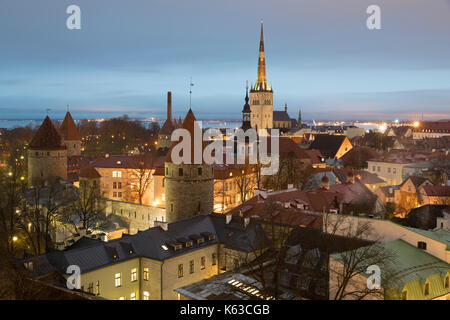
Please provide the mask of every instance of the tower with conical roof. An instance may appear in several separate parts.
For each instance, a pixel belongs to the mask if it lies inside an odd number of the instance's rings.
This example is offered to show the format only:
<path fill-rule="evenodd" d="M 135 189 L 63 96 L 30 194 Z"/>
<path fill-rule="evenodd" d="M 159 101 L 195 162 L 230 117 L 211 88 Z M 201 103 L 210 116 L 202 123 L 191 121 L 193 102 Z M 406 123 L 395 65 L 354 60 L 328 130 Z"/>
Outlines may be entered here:
<path fill-rule="evenodd" d="M 268 85 L 267 81 L 264 44 L 263 23 L 261 20 L 261 28 L 259 52 L 258 67 L 257 79 L 255 85 L 251 88 L 250 93 L 251 123 L 252 128 L 259 129 L 269 129 L 273 127 L 273 92 L 272 87 Z"/>
<path fill-rule="evenodd" d="M 81 156 L 81 137 L 73 119 L 69 111 L 67 111 L 64 119 L 59 129 L 60 134 L 63 138 L 63 142 L 67 148 L 67 157 L 76 156 Z"/>
<path fill-rule="evenodd" d="M 174 142 L 168 152 L 165 162 L 165 187 L 166 219 L 169 223 L 190 218 L 197 215 L 205 215 L 213 212 L 214 195 L 214 168 L 212 164 L 206 164 L 203 160 L 203 151 L 207 144 L 206 141 L 202 141 L 201 129 L 196 122 L 196 119 L 191 109 L 190 109 L 185 118 L 181 127 L 189 132 L 191 137 L 189 146 L 190 152 L 190 157 L 189 161 L 179 163 L 175 163 L 172 153 L 175 147 L 180 143 L 184 143 L 184 141 Z M 202 156 L 201 159 L 195 159 L 194 151 L 201 151 Z M 195 132 L 200 132 L 200 137 L 195 137 Z M 183 157 L 183 151 L 178 155 Z"/>
<path fill-rule="evenodd" d="M 48 116 L 47 116 L 36 133 L 29 145 L 28 150 L 28 184 L 30 187 L 44 184 L 52 183 L 58 179 L 58 178 L 67 179 L 67 148 L 60 134 Z"/>

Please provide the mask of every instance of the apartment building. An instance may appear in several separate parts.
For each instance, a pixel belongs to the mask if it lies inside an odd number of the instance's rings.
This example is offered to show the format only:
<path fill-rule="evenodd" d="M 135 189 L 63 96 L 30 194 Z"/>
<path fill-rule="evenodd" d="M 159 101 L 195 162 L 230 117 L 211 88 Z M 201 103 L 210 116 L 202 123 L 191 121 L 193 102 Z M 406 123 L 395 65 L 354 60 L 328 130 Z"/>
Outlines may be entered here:
<path fill-rule="evenodd" d="M 226 215 L 205 215 L 169 224 L 160 222 L 153 228 L 107 242 L 96 239 L 82 238 L 63 251 L 55 250 L 43 255 L 25 259 L 20 263 L 36 275 L 42 275 L 54 270 L 68 279 L 66 272 L 69 265 L 79 266 L 81 273 L 81 290 L 90 294 L 113 300 L 169 300 L 178 298 L 175 289 L 209 278 L 222 272 L 231 270 L 253 260 L 255 256 L 254 251 L 263 249 L 268 243 L 260 224 L 252 220 Z"/>

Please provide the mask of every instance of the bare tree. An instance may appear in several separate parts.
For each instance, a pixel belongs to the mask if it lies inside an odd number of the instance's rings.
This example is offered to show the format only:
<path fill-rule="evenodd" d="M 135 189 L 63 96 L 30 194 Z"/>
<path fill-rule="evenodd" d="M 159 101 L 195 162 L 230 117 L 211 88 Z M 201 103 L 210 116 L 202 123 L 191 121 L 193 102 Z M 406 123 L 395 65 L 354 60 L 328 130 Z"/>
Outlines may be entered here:
<path fill-rule="evenodd" d="M 390 288 L 393 284 L 394 274 L 393 261 L 395 256 L 394 253 L 384 247 L 372 228 L 371 223 L 364 219 L 354 218 L 348 216 L 324 213 L 323 226 L 324 230 L 323 237 L 325 241 L 331 237 L 338 239 L 339 246 L 330 260 L 329 271 L 329 289 L 330 295 L 329 299 L 334 300 L 352 299 L 359 300 L 367 298 L 384 299 L 384 292 L 382 288 Z M 368 269 L 371 266 L 377 266 L 381 271 L 380 288 L 367 285 Z"/>
<path fill-rule="evenodd" d="M 75 232 L 79 232 L 78 227 L 82 227 L 86 230 L 94 228 L 105 221 L 106 217 L 105 215 L 106 203 L 100 193 L 100 189 L 96 181 L 92 181 L 80 180 L 80 187 L 78 193 L 78 199 L 70 204 L 67 208 L 67 212 L 64 216 L 64 221 L 74 226 Z"/>
<path fill-rule="evenodd" d="M 132 156 L 132 158 L 128 160 L 128 166 L 131 171 L 131 176 L 129 188 L 129 196 L 133 202 L 136 202 L 142 205 L 144 201 L 144 197 L 154 178 L 152 173 L 153 159 L 149 155 L 143 154 Z"/>
<path fill-rule="evenodd" d="M 236 184 L 240 197 L 240 203 L 244 203 L 253 193 L 255 189 L 256 185 L 256 180 L 254 172 L 254 166 L 252 165 L 246 164 L 239 167 L 240 172 L 236 179 Z"/>
<path fill-rule="evenodd" d="M 74 195 L 67 191 L 67 186 L 59 184 L 61 182 L 52 183 L 47 186 L 40 185 L 27 189 L 24 193 L 21 209 L 18 209 L 20 216 L 18 220 L 18 226 L 24 238 L 24 241 L 34 254 L 40 254 L 46 252 L 48 248 L 53 247 L 53 241 L 51 237 L 62 217 L 64 209 L 75 200 Z"/>

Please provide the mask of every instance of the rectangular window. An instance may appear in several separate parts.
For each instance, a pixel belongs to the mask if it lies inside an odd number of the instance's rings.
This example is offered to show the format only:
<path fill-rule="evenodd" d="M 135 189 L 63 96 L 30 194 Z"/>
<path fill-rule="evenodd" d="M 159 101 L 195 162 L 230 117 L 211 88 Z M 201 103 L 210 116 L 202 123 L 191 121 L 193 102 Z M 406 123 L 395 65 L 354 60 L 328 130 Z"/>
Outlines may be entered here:
<path fill-rule="evenodd" d="M 201 258 L 201 270 L 204 270 L 205 269 L 205 265 L 206 263 L 205 262 L 206 260 L 204 256 L 202 257 Z"/>
<path fill-rule="evenodd" d="M 113 171 L 112 174 L 113 179 L 114 178 L 117 177 L 117 171 Z"/>
<path fill-rule="evenodd" d="M 121 273 L 116 273 L 115 276 L 115 287 L 120 287 L 122 283 L 121 282 Z"/>
<path fill-rule="evenodd" d="M 95 293 L 96 295 L 100 295 L 100 282 L 98 281 L 96 281 L 96 288 Z"/>
<path fill-rule="evenodd" d="M 120 171 L 117 172 L 117 177 L 121 178 L 122 176 L 122 172 Z"/>
<path fill-rule="evenodd" d="M 149 269 L 148 267 L 144 267 L 143 270 L 143 279 L 147 281 L 149 280 Z"/>
<path fill-rule="evenodd" d="M 131 282 L 133 282 L 137 281 L 137 270 L 138 269 L 134 268 L 132 269 L 131 270 Z"/>
<path fill-rule="evenodd" d="M 449 288 L 450 284 L 450 278 L 448 275 L 445 279 L 444 286 L 445 288 Z"/>
<path fill-rule="evenodd" d="M 149 300 L 149 292 L 148 291 L 144 291 L 143 294 L 143 300 Z"/>
<path fill-rule="evenodd" d="M 130 298 L 130 300 L 136 300 L 136 295 L 133 291 L 133 293 L 131 293 Z"/>
<path fill-rule="evenodd" d="M 183 176 L 183 169 L 181 168 L 179 168 L 179 176 Z"/>
<path fill-rule="evenodd" d="M 396 174 L 396 168 L 393 168 L 393 174 Z"/>
<path fill-rule="evenodd" d="M 89 283 L 88 288 L 88 293 L 89 293 L 93 294 L 93 283 Z"/>
<path fill-rule="evenodd" d="M 419 241 L 417 244 L 417 247 L 420 249 L 425 250 L 427 249 L 427 245 L 426 242 Z"/>
<path fill-rule="evenodd" d="M 202 168 L 198 168 L 198 176 L 201 176 L 202 174 Z"/>
<path fill-rule="evenodd" d="M 113 182 L 113 189 L 116 189 L 117 187 L 117 183 L 115 182 Z"/>
<path fill-rule="evenodd" d="M 118 197 L 122 197 L 122 192 L 118 192 Z"/>
<path fill-rule="evenodd" d="M 379 171 L 380 173 L 380 169 L 381 169 L 379 165 L 377 168 L 378 173 Z"/>
<path fill-rule="evenodd" d="M 215 266 L 217 264 L 217 260 L 216 253 L 212 253 L 212 266 Z"/>
<path fill-rule="evenodd" d="M 113 197 L 117 197 L 117 192 L 113 192 Z"/>
<path fill-rule="evenodd" d="M 179 264 L 178 267 L 178 278 L 184 277 L 183 276 L 183 264 Z"/>
<path fill-rule="evenodd" d="M 118 182 L 118 189 L 121 189 L 122 187 L 122 183 L 120 182 Z"/>
<path fill-rule="evenodd" d="M 191 260 L 190 263 L 190 272 L 191 274 L 194 273 L 194 260 Z"/>

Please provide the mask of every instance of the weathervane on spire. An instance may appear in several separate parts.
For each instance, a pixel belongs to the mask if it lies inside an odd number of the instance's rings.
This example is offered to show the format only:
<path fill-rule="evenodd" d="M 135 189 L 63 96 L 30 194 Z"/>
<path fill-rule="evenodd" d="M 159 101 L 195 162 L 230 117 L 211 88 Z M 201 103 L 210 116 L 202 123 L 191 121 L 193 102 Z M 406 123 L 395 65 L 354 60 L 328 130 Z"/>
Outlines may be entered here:
<path fill-rule="evenodd" d="M 191 105 L 192 99 L 191 99 L 192 97 L 192 88 L 194 85 L 192 81 L 192 76 L 190 79 L 190 86 L 189 84 L 190 88 L 189 92 L 190 96 L 190 101 L 189 106 L 191 109 Z"/>

